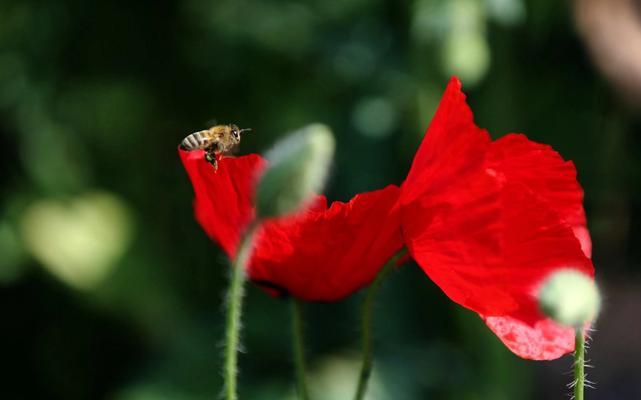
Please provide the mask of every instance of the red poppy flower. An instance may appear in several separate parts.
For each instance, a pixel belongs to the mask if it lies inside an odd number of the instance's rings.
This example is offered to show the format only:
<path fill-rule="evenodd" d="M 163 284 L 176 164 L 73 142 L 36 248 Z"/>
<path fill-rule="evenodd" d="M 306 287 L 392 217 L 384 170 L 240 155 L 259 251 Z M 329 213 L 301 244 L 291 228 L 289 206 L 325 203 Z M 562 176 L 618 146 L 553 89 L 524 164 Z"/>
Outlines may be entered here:
<path fill-rule="evenodd" d="M 302 300 L 317 301 L 334 301 L 350 294 L 371 282 L 381 268 L 403 245 L 400 229 L 398 202 L 399 188 L 391 185 L 383 189 L 357 195 L 348 202 L 335 202 L 328 208 L 325 196 L 316 196 L 307 210 L 294 215 L 265 221 L 257 230 L 248 271 L 249 279 L 259 284 L 271 294 L 288 293 Z M 234 257 L 241 234 L 255 215 L 253 199 L 257 177 L 267 162 L 258 155 L 219 159 L 217 171 L 205 161 L 203 151 L 178 152 L 195 189 L 195 217 L 210 238 L 219 243 L 230 258 Z"/>
<path fill-rule="evenodd" d="M 493 142 L 488 133 L 475 125 L 458 79 L 453 78 L 449 84 L 401 189 L 401 223 L 406 244 L 411 255 L 426 273 L 453 301 L 478 313 L 509 349 L 521 357 L 533 359 L 554 359 L 574 349 L 574 330 L 559 326 L 540 313 L 536 298 L 538 287 L 550 273 L 562 267 L 575 268 L 593 276 L 593 268 L 590 258 L 590 241 L 582 204 L 583 192 L 576 179 L 573 163 L 564 161 L 551 147 L 533 142 L 519 134 L 509 134 Z"/>

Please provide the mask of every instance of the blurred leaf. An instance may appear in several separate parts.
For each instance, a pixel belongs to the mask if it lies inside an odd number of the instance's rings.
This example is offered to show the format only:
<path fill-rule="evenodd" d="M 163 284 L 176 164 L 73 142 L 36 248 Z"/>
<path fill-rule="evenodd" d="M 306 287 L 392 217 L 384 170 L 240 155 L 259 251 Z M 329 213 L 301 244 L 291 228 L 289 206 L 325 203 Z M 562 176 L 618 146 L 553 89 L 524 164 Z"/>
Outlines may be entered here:
<path fill-rule="evenodd" d="M 21 221 L 21 228 L 23 239 L 31 252 L 52 274 L 76 289 L 90 289 L 99 283 L 108 275 L 117 259 L 124 253 L 131 238 L 132 222 L 127 206 L 118 197 L 107 193 L 96 192 L 85 194 L 65 202 L 57 200 L 40 200 L 31 205 L 25 212 Z"/>

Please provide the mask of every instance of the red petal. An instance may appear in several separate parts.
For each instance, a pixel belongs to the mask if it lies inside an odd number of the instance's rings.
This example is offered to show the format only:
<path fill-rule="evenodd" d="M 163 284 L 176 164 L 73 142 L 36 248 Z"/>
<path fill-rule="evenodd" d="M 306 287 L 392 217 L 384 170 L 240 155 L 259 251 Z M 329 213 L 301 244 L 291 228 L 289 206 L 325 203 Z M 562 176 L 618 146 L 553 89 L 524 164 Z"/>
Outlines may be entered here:
<path fill-rule="evenodd" d="M 486 131 L 479 128 L 474 124 L 472 112 L 465 102 L 465 96 L 461 91 L 461 82 L 456 78 L 452 78 L 447 87 L 440 104 L 426 133 L 420 148 L 415 157 L 406 181 L 403 185 L 403 202 L 408 203 L 419 197 L 437 195 L 445 189 L 450 190 L 453 178 L 464 178 L 477 173 L 484 160 L 486 151 L 490 144 L 490 138 Z"/>
<path fill-rule="evenodd" d="M 398 187 L 392 185 L 380 190 L 359 194 L 347 203 L 335 202 L 326 210 L 324 197 L 320 197 L 316 207 L 301 215 L 266 222 L 258 233 L 249 274 L 252 279 L 273 288 L 279 288 L 300 299 L 314 301 L 334 301 L 350 294 L 371 282 L 381 268 L 403 245 L 398 218 Z"/>
<path fill-rule="evenodd" d="M 475 199 L 480 206 L 471 211 L 453 206 L 432 211 L 433 204 L 417 201 L 403 208 L 401 219 L 406 241 L 411 254 L 428 275 L 453 301 L 480 313 L 490 315 L 504 315 L 518 310 L 525 311 L 531 315 L 538 315 L 536 302 L 534 297 L 541 281 L 551 272 L 562 267 L 574 267 L 592 275 L 592 266 L 581 250 L 580 245 L 570 228 L 534 194 L 527 188 L 519 184 L 506 183 L 497 195 L 494 191 L 496 187 L 488 186 L 488 196 L 481 192 L 476 193 Z M 438 213 L 437 218 L 432 218 L 429 214 Z M 453 199 L 454 204 L 461 199 Z"/>
<path fill-rule="evenodd" d="M 195 194 L 194 206 L 196 219 L 211 239 L 219 243 L 230 258 L 234 257 L 240 236 L 249 222 L 253 219 L 255 212 L 253 204 L 254 188 L 256 177 L 265 164 L 265 160 L 257 155 L 250 155 L 234 158 L 219 158 L 218 163 L 218 169 L 214 170 L 213 166 L 204 160 L 204 151 L 187 151 L 179 150 L 180 157 L 192 183 Z"/>
<path fill-rule="evenodd" d="M 541 281 L 551 272 L 561 267 L 573 267 L 592 275 L 593 267 L 587 256 L 589 247 L 584 239 L 585 254 L 575 233 L 586 228 L 582 205 L 582 191 L 576 180 L 573 166 L 565 162 L 549 147 L 530 142 L 524 136 L 512 135 L 491 144 L 486 132 L 476 127 L 457 80 L 453 79 L 448 86 L 438 110 L 415 159 L 401 194 L 401 224 L 409 252 L 433 281 L 454 301 L 483 315 L 509 317 L 538 333 L 545 319 L 539 312 L 535 296 Z M 545 342 L 531 345 L 545 347 Z M 506 328 L 495 332 L 508 332 Z"/>
<path fill-rule="evenodd" d="M 576 178 L 576 169 L 572 162 L 566 161 L 550 146 L 529 141 L 523 134 L 509 134 L 492 143 L 490 149 L 490 167 L 500 172 L 507 181 L 514 182 L 521 182 L 546 201 L 547 205 L 555 211 L 573 230 L 580 242 L 586 256 L 591 257 L 591 240 L 587 230 L 585 213 L 583 207 L 583 191 Z"/>
<path fill-rule="evenodd" d="M 574 342 L 575 336 L 573 328 L 563 327 L 559 325 L 547 318 L 538 319 L 532 326 L 517 318 L 508 316 L 500 317 L 482 317 L 487 325 L 500 339 L 510 350 L 522 358 L 536 360 L 552 360 L 560 357 L 574 350 Z"/>

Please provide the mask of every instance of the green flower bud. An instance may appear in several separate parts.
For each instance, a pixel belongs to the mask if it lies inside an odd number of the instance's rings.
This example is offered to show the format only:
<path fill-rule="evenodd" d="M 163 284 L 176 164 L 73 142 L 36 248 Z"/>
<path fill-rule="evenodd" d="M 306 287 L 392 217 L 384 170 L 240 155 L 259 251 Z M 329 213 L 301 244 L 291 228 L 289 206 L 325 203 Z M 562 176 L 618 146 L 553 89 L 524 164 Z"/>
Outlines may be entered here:
<path fill-rule="evenodd" d="M 592 278 L 577 270 L 568 268 L 559 270 L 546 279 L 539 292 L 539 304 L 543 312 L 557 322 L 564 325 L 580 328 L 586 323 L 596 318 L 600 308 L 600 295 L 597 287 Z"/>
<path fill-rule="evenodd" d="M 259 218 L 275 217 L 292 212 L 303 206 L 313 193 L 320 191 L 324 187 L 335 146 L 335 141 L 329 128 L 321 124 L 311 124 L 290 135 L 278 143 L 265 155 L 270 165 L 259 180 L 257 191 L 257 213 Z"/>

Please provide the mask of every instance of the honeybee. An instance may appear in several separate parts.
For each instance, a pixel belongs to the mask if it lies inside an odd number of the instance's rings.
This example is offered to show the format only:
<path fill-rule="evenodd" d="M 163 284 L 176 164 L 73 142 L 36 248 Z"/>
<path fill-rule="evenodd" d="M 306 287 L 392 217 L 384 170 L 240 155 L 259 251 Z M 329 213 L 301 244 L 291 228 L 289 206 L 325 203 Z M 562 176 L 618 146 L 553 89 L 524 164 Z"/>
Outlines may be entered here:
<path fill-rule="evenodd" d="M 252 131 L 248 128 L 240 129 L 236 124 L 229 124 L 227 125 L 217 125 L 205 130 L 195 132 L 185 137 L 180 144 L 181 148 L 188 151 L 198 150 L 200 149 L 205 150 L 205 159 L 217 170 L 216 154 L 227 154 L 239 144 L 243 132 Z"/>

